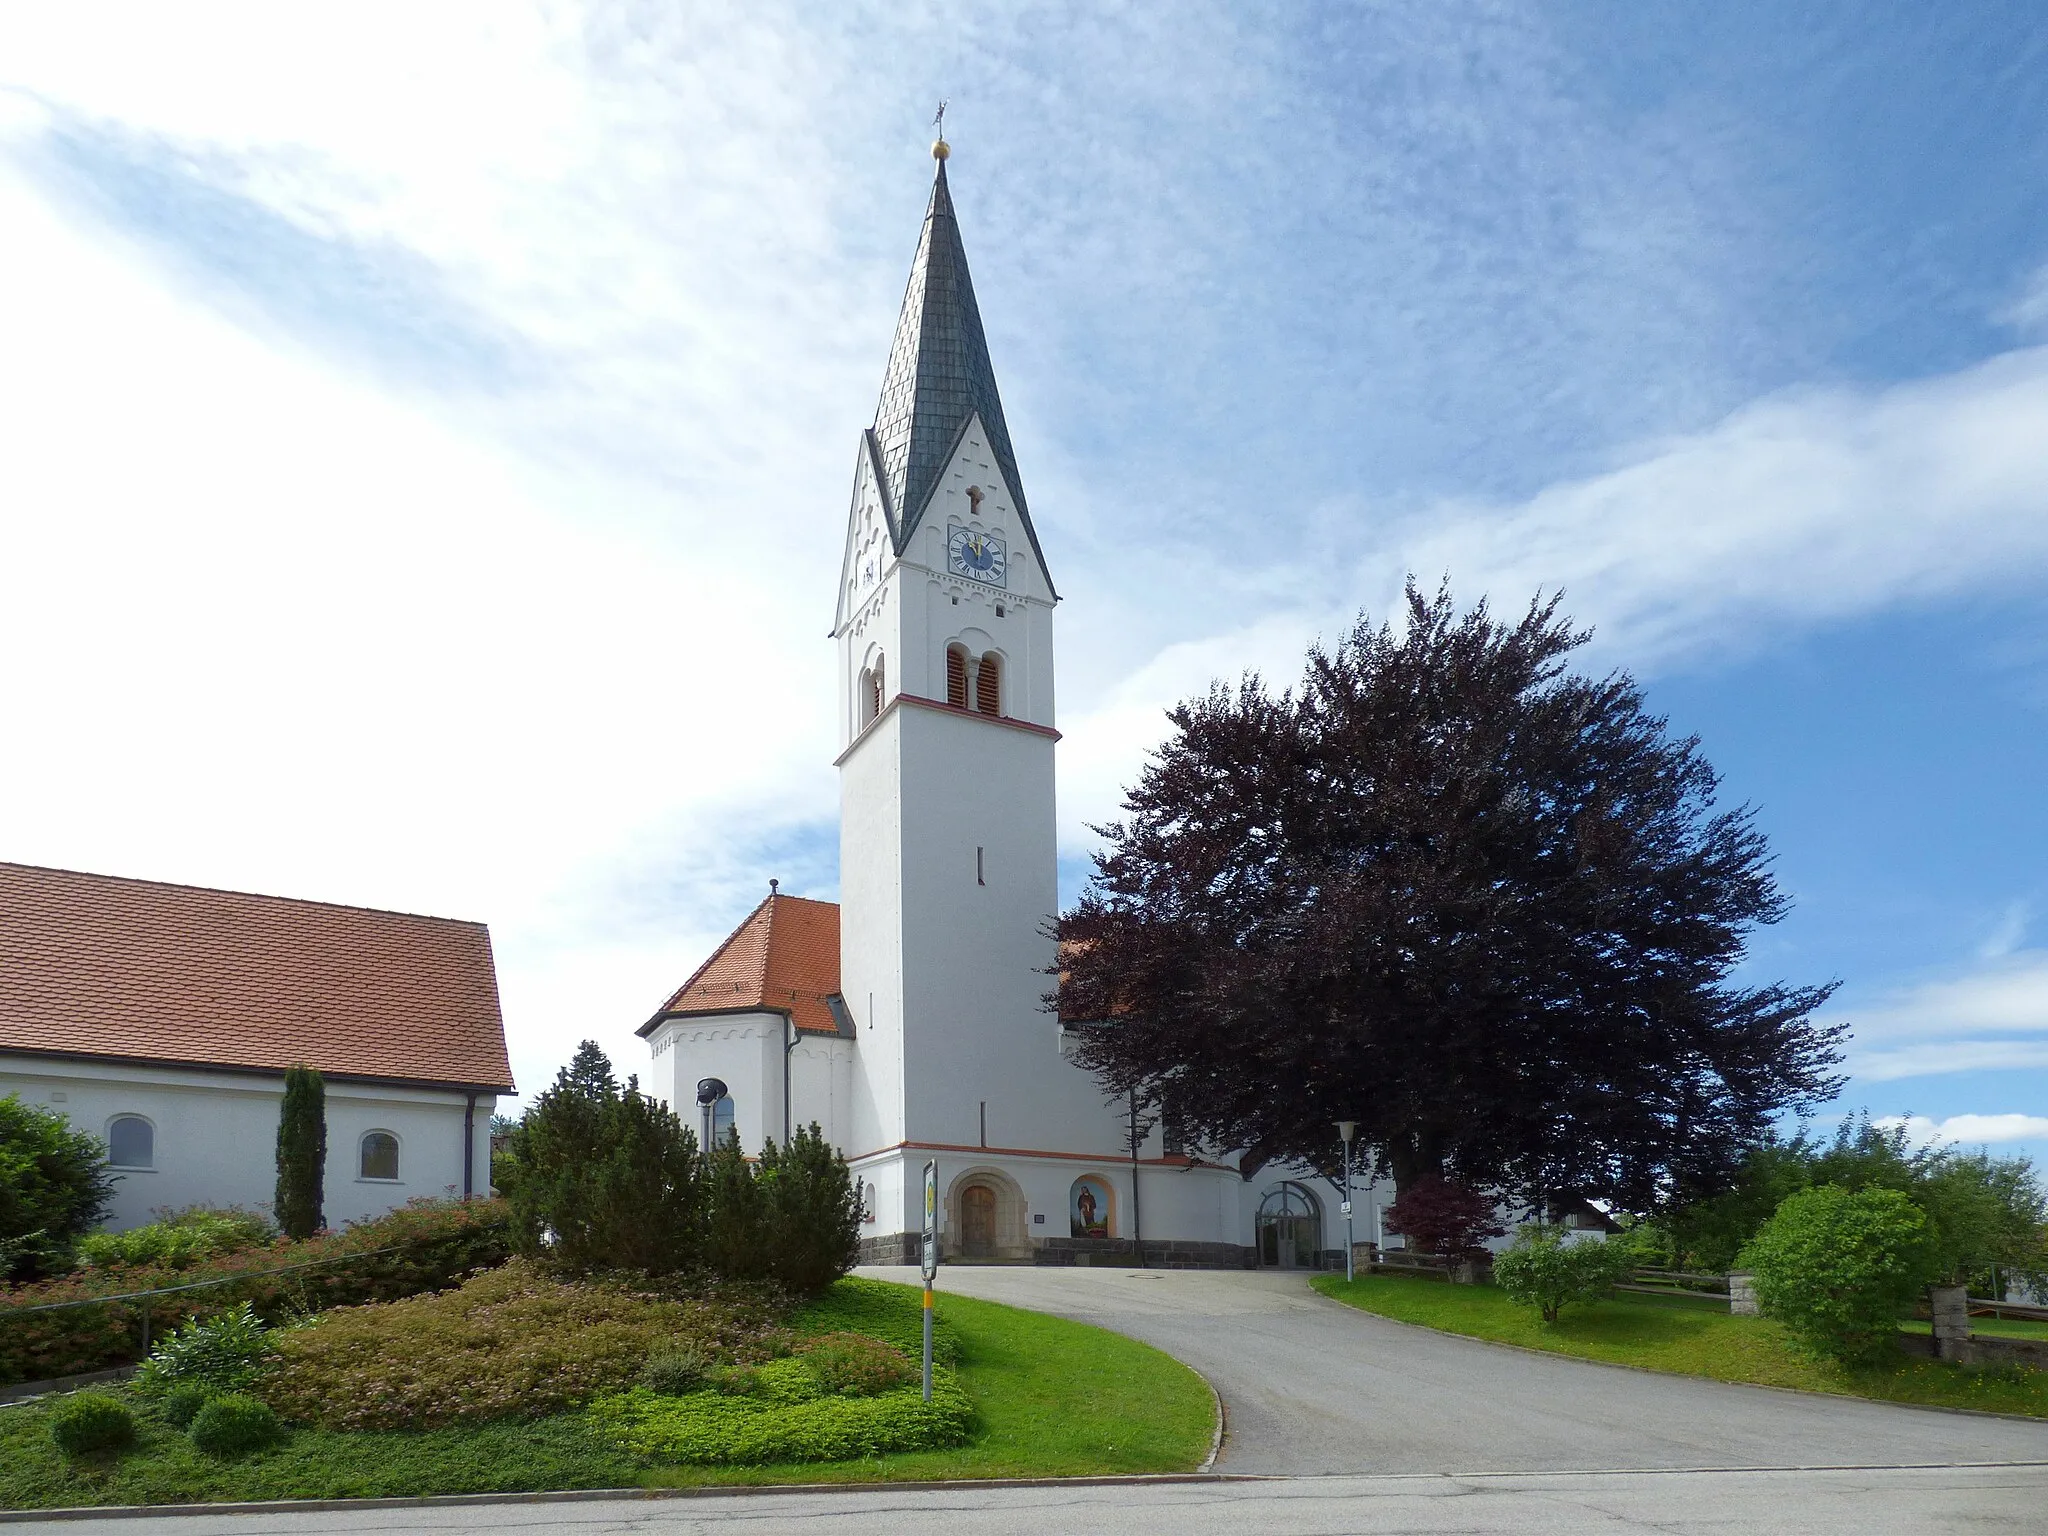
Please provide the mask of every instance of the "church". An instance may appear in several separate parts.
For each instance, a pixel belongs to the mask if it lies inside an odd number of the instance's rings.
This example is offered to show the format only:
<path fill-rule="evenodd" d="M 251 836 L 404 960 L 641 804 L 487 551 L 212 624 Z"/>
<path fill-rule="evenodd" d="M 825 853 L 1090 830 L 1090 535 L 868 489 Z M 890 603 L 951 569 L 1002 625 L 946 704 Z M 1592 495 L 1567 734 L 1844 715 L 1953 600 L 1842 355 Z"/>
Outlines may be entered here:
<path fill-rule="evenodd" d="M 1054 623 L 1058 593 L 1030 514 L 968 270 L 939 141 L 936 174 L 872 423 L 860 436 L 832 632 L 838 651 L 841 823 L 839 904 L 772 892 L 644 1025 L 656 1088 L 715 1137 L 735 1130 L 749 1149 L 816 1122 L 859 1180 L 865 1262 L 916 1262 L 924 1163 L 937 1161 L 945 1260 L 1218 1267 L 1343 1265 L 1342 1191 L 1299 1168 L 1240 1169 L 1139 1124 L 1072 1060 L 1076 1034 L 1044 1006 L 1055 958 L 1056 873 Z M 1357 1241 L 1380 1240 L 1380 1210 L 1393 1191 L 1359 1182 L 1352 1216 Z"/>

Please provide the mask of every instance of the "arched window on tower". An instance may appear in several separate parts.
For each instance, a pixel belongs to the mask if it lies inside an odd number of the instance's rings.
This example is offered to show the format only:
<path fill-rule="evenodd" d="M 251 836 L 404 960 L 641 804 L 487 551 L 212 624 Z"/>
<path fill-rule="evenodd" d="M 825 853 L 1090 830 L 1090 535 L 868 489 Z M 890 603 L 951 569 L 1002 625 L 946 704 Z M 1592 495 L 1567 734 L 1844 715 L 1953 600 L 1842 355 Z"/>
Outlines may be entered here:
<path fill-rule="evenodd" d="M 879 653 L 870 666 L 863 669 L 860 675 L 858 703 L 859 727 L 863 729 L 874 722 L 881 712 L 886 696 L 885 658 Z"/>
<path fill-rule="evenodd" d="M 976 709 L 985 715 L 998 716 L 1002 715 L 1001 696 L 1000 660 L 994 653 L 987 653 L 980 658 L 976 683 Z"/>
<path fill-rule="evenodd" d="M 954 707 L 964 709 L 969 707 L 968 669 L 969 663 L 965 648 L 956 644 L 948 646 L 946 653 L 946 702 Z"/>

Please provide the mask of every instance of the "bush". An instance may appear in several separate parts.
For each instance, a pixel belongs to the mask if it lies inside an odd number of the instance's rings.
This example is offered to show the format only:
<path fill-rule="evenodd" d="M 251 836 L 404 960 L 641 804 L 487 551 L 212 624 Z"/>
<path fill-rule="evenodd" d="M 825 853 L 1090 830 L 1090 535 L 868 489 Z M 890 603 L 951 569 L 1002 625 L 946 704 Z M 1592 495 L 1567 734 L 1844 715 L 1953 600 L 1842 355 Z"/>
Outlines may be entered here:
<path fill-rule="evenodd" d="M 1384 1228 L 1409 1238 L 1418 1250 L 1453 1257 L 1475 1256 L 1484 1252 L 1484 1240 L 1504 1235 L 1507 1229 L 1499 1221 L 1496 1203 L 1491 1196 L 1439 1177 L 1420 1180 L 1399 1192 L 1396 1201 L 1385 1209 Z"/>
<path fill-rule="evenodd" d="M 301 1241 L 311 1237 L 324 1226 L 324 1173 L 327 1148 L 327 1130 L 324 1112 L 324 1082 L 320 1074 L 310 1066 L 296 1065 L 286 1070 L 276 1141 L 276 1180 L 273 1204 L 279 1226 L 288 1237 Z"/>
<path fill-rule="evenodd" d="M 746 1361 L 769 1357 L 778 1338 L 773 1311 L 762 1296 L 730 1289 L 709 1295 L 679 1296 L 632 1277 L 567 1282 L 525 1261 L 515 1261 L 448 1292 L 377 1306 L 336 1309 L 274 1338 L 277 1363 L 264 1379 L 260 1393 L 288 1419 L 334 1429 L 426 1428 L 465 1421 L 548 1414 L 633 1384 L 656 1348 L 693 1351 L 708 1358 Z"/>
<path fill-rule="evenodd" d="M 191 1421 L 190 1434 L 194 1445 L 209 1455 L 224 1458 L 238 1457 L 269 1446 L 282 1437 L 283 1428 L 277 1414 L 268 1404 L 248 1395 L 231 1393 L 208 1400 Z"/>
<path fill-rule="evenodd" d="M 1827 1184 L 1788 1196 L 1744 1253 L 1741 1260 L 1753 1271 L 1760 1310 L 1782 1323 L 1797 1342 L 1816 1355 L 1854 1364 L 1871 1362 L 1895 1348 L 1898 1321 L 1924 1285 L 1939 1272 L 1940 1255 L 1923 1214 L 1908 1196 L 1896 1190 L 1873 1188 L 1856 1191 Z"/>
<path fill-rule="evenodd" d="M 99 1138 L 73 1130 L 62 1113 L 24 1103 L 16 1093 L 0 1097 L 0 1281 L 31 1280 L 62 1272 L 69 1264 L 74 1243 L 100 1221 L 111 1201 L 114 1177 L 105 1166 L 106 1150 Z"/>
<path fill-rule="evenodd" d="M 218 1392 L 230 1392 L 254 1381 L 270 1348 L 270 1332 L 254 1312 L 252 1304 L 245 1300 L 233 1311 L 208 1319 L 192 1319 L 161 1340 L 141 1369 L 137 1387 L 146 1392 L 161 1392 L 179 1384 L 196 1383 Z"/>
<path fill-rule="evenodd" d="M 883 1341 L 860 1334 L 843 1332 L 823 1335 L 809 1344 L 801 1356 L 816 1379 L 821 1392 L 830 1396 L 875 1397 L 922 1377 L 899 1350 Z"/>
<path fill-rule="evenodd" d="M 1555 1324 L 1564 1305 L 1572 1303 L 1589 1303 L 1605 1296 L 1636 1267 L 1636 1255 L 1629 1243 L 1604 1239 L 1572 1240 L 1564 1228 L 1531 1224 L 1518 1231 L 1514 1245 L 1494 1258 L 1493 1280 L 1514 1302 L 1537 1307 L 1544 1322 Z"/>
<path fill-rule="evenodd" d="M 189 1319 L 219 1316 L 250 1300 L 260 1318 L 273 1322 L 335 1306 L 391 1300 L 452 1286 L 479 1268 L 502 1263 L 508 1252 L 508 1209 L 499 1201 L 420 1200 L 363 1223 L 301 1243 L 278 1239 L 267 1245 L 210 1257 L 183 1271 L 159 1264 L 97 1268 L 31 1285 L 0 1289 L 0 1382 L 52 1378 L 136 1360 L 141 1353 L 141 1310 L 137 1303 L 111 1303 L 7 1317 L 6 1309 L 80 1300 L 222 1277 L 232 1283 L 151 1298 L 152 1328 L 161 1333 Z M 288 1265 L 340 1258 L 348 1261 L 280 1274 L 264 1273 Z"/>
<path fill-rule="evenodd" d="M 275 1234 L 266 1218 L 243 1210 L 197 1206 L 166 1215 L 156 1222 L 117 1233 L 95 1233 L 83 1239 L 78 1246 L 79 1257 L 97 1267 L 154 1265 L 180 1271 L 203 1258 L 270 1244 Z"/>
<path fill-rule="evenodd" d="M 919 1387 L 904 1387 L 873 1398 L 816 1397 L 804 1402 L 766 1394 L 744 1397 L 699 1393 L 684 1397 L 662 1397 L 640 1389 L 594 1403 L 589 1416 L 601 1432 L 636 1453 L 670 1464 L 730 1465 L 851 1460 L 894 1452 L 943 1448 L 963 1443 L 974 1431 L 973 1403 L 948 1372 L 935 1378 L 932 1403 L 924 1403 Z"/>
<path fill-rule="evenodd" d="M 515 1246 L 520 1254 L 576 1274 L 628 1268 L 659 1276 L 685 1269 L 700 1261 L 701 1217 L 696 1138 L 664 1103 L 641 1095 L 633 1078 L 621 1092 L 606 1057 L 594 1042 L 585 1041 L 549 1090 L 541 1094 L 509 1137 L 507 1153 L 519 1170 L 511 1188 Z"/>
<path fill-rule="evenodd" d="M 716 1365 L 715 1358 L 700 1348 L 663 1344 L 649 1354 L 639 1373 L 638 1383 L 649 1390 L 664 1395 L 682 1395 L 703 1389 L 707 1384 L 707 1375 Z"/>
<path fill-rule="evenodd" d="M 136 1434 L 134 1416 L 129 1408 L 115 1396 L 100 1391 L 74 1394 L 60 1402 L 49 1414 L 49 1430 L 54 1443 L 68 1456 L 78 1456 L 121 1449 L 133 1444 Z"/>
<path fill-rule="evenodd" d="M 765 1144 L 755 1174 L 763 1193 L 765 1228 L 761 1239 L 767 1255 L 767 1277 L 798 1296 L 817 1295 L 850 1271 L 858 1260 L 860 1217 L 857 1192 L 845 1160 L 827 1142 L 816 1122 L 798 1131 L 780 1151 L 772 1141 Z"/>
<path fill-rule="evenodd" d="M 167 1422 L 180 1429 L 188 1428 L 199 1411 L 217 1394 L 204 1381 L 184 1381 L 172 1386 L 163 1394 L 157 1405 L 158 1412 Z"/>

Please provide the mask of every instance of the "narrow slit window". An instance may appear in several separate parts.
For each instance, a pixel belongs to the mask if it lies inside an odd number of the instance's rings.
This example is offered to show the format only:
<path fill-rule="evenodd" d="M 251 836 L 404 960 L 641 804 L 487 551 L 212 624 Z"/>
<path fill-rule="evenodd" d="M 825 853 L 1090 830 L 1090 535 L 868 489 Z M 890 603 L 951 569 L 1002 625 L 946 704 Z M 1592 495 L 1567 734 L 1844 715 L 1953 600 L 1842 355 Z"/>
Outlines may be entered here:
<path fill-rule="evenodd" d="M 957 646 L 949 646 L 946 653 L 946 702 L 954 707 L 965 709 L 968 705 L 968 660 L 964 648 Z"/>
<path fill-rule="evenodd" d="M 1000 662 L 994 654 L 987 654 L 982 657 L 979 664 L 976 689 L 976 709 L 985 715 L 1000 716 L 1002 712 L 1001 699 Z"/>
<path fill-rule="evenodd" d="M 985 848 L 977 845 L 976 854 L 976 873 L 978 885 L 985 885 Z"/>

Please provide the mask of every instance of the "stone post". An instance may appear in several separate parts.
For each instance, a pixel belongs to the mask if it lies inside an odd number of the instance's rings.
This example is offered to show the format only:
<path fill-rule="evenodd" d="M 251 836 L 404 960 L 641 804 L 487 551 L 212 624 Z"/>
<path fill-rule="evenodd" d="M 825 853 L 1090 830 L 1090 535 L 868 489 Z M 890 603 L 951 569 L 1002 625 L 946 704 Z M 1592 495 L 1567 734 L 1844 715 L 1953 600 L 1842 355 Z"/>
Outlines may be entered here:
<path fill-rule="evenodd" d="M 1730 1272 L 1727 1277 L 1729 1286 L 1730 1314 L 1740 1316 L 1756 1316 L 1760 1314 L 1754 1287 L 1754 1275 L 1750 1272 Z"/>
<path fill-rule="evenodd" d="M 1929 1294 L 1935 1352 L 1938 1358 L 1955 1361 L 1968 1361 L 1972 1353 L 1967 1291 L 1966 1286 L 1937 1286 L 1931 1288 Z"/>

